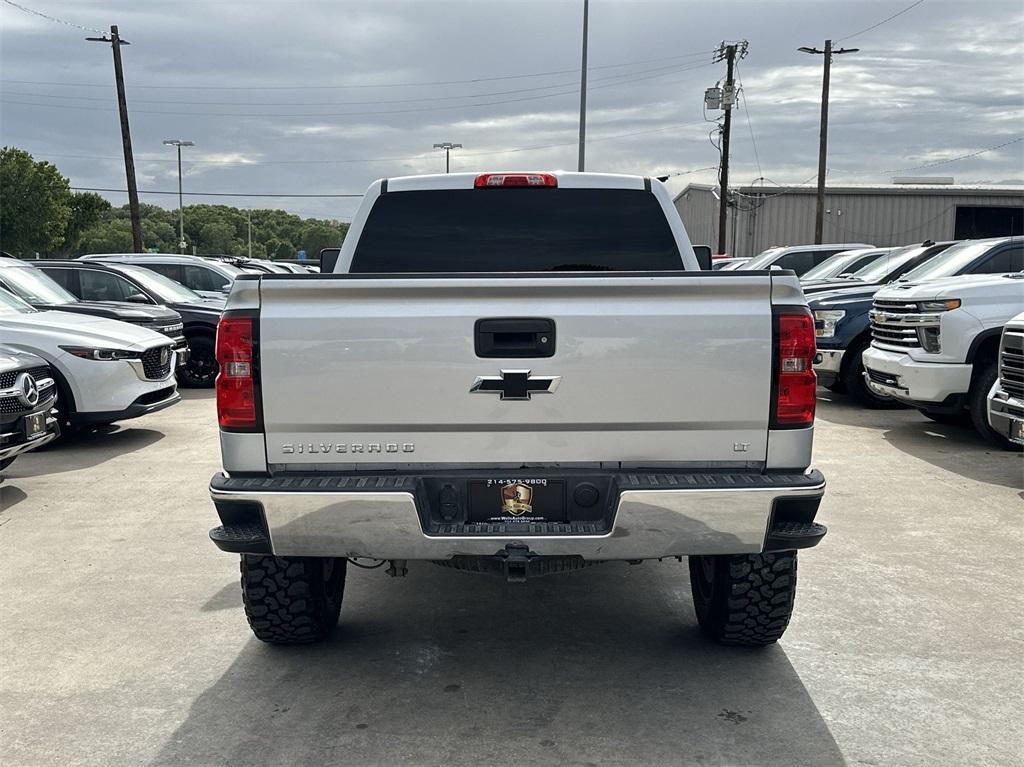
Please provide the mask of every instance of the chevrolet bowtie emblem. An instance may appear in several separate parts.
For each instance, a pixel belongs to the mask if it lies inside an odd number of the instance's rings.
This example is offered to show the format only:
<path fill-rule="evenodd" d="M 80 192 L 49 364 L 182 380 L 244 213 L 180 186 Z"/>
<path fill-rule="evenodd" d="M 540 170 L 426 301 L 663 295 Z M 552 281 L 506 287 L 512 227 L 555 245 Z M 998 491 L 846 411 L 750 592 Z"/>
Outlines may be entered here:
<path fill-rule="evenodd" d="M 498 393 L 501 400 L 530 400 L 533 393 L 551 393 L 555 391 L 561 381 L 561 376 L 532 376 L 530 370 L 502 370 L 500 376 L 478 376 L 470 388 L 470 393 Z"/>

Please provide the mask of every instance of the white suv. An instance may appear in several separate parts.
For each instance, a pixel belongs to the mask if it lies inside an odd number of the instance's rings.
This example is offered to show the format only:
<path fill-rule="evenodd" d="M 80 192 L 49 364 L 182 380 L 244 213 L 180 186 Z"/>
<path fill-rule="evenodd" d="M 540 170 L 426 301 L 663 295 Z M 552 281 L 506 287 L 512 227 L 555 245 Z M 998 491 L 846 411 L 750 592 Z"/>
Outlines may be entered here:
<path fill-rule="evenodd" d="M 998 355 L 1000 334 L 1004 325 L 1024 309 L 1024 273 L 1013 273 L 948 277 L 919 283 L 895 284 L 881 290 L 876 294 L 871 314 L 872 344 L 863 354 L 867 386 L 877 394 L 891 397 L 918 408 L 926 416 L 941 422 L 959 420 L 966 408 L 977 431 L 988 440 L 1006 449 L 1015 449 L 1013 443 L 990 426 L 987 411 L 987 396 L 998 378 Z"/>
<path fill-rule="evenodd" d="M 168 407 L 179 401 L 174 375 L 176 361 L 171 339 L 155 331 L 115 320 L 57 311 L 37 311 L 20 299 L 4 291 L 0 291 L 0 335 L 7 346 L 38 355 L 49 364 L 59 392 L 58 406 L 63 428 L 104 424 L 131 418 Z"/>

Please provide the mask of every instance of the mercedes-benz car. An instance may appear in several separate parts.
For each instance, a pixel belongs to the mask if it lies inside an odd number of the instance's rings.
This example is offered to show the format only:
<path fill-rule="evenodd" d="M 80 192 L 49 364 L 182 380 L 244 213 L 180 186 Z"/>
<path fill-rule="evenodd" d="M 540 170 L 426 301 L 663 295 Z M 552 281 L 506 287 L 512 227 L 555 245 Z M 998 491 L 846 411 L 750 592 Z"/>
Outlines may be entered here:
<path fill-rule="evenodd" d="M 56 410 L 57 388 L 50 367 L 45 360 L 33 354 L 11 347 L 0 345 L 0 470 L 6 469 L 20 454 L 41 447 L 56 438 L 60 433 Z"/>

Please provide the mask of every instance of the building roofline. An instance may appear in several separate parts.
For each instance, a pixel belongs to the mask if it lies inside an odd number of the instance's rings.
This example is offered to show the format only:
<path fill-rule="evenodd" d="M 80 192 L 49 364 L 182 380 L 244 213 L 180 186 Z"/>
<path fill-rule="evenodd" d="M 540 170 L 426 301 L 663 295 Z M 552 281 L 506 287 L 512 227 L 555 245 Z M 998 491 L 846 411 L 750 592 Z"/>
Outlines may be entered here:
<path fill-rule="evenodd" d="M 826 193 L 832 195 L 872 193 L 898 195 L 958 196 L 986 196 L 1019 197 L 1024 201 L 1024 186 L 943 185 L 847 185 L 826 187 Z M 740 194 L 769 197 L 783 193 L 788 194 L 815 195 L 816 187 L 791 187 L 739 186 L 732 188 Z M 717 185 L 692 183 L 688 185 L 674 197 L 674 202 L 691 190 L 709 192 L 718 189 Z"/>

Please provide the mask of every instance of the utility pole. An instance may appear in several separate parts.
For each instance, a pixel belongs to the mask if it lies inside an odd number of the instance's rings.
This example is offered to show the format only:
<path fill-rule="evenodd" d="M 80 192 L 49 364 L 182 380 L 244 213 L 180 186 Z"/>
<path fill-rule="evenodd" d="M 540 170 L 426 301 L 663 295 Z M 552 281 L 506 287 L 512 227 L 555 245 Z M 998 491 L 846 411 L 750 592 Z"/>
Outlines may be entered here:
<path fill-rule="evenodd" d="M 719 200 L 718 253 L 726 253 L 726 243 L 729 196 L 728 191 L 729 164 L 730 158 L 731 118 L 732 107 L 736 104 L 737 95 L 734 78 L 735 61 L 745 58 L 749 44 L 745 39 L 732 43 L 721 42 L 714 61 L 727 61 L 727 75 L 724 87 L 719 89 L 718 84 L 705 90 L 705 110 L 724 110 L 724 120 L 719 130 L 721 135 L 719 180 L 720 186 L 718 194 Z"/>
<path fill-rule="evenodd" d="M 450 150 L 458 148 L 463 148 L 461 143 L 443 142 L 433 144 L 434 149 L 444 149 L 446 158 L 445 172 L 447 175 L 450 171 Z"/>
<path fill-rule="evenodd" d="M 175 146 L 177 149 L 177 163 L 178 175 L 179 197 L 179 252 L 185 254 L 186 242 L 184 237 L 183 222 L 183 203 L 182 180 L 181 147 L 186 146 L 194 146 L 194 142 L 177 139 L 167 139 L 162 142 L 164 145 Z"/>
<path fill-rule="evenodd" d="M 251 209 L 247 209 L 248 219 L 248 257 L 251 261 L 252 257 L 252 222 Z"/>
<path fill-rule="evenodd" d="M 143 249 L 139 205 L 127 109 L 120 47 L 131 43 L 120 39 L 117 25 L 110 25 L 110 37 L 88 37 L 87 41 L 110 43 L 113 51 L 114 68 L 124 156 L 134 252 L 141 253 Z"/>
<path fill-rule="evenodd" d="M 725 111 L 721 137 L 720 193 L 719 207 L 718 246 L 717 253 L 726 253 L 726 243 L 728 204 L 728 184 L 732 105 L 734 101 L 734 68 L 737 50 L 737 46 L 733 44 L 725 46 L 719 52 L 719 61 L 723 58 L 727 61 L 727 73 L 725 87 L 723 91 L 723 107 Z"/>
<path fill-rule="evenodd" d="M 578 171 L 582 173 L 585 169 L 586 114 L 587 78 L 589 0 L 584 0 L 583 19 L 582 57 L 581 72 L 580 103 L 578 162 Z"/>
<path fill-rule="evenodd" d="M 832 50 L 832 39 L 827 39 L 823 51 L 816 48 L 800 47 L 798 51 L 816 55 L 823 55 L 824 59 L 820 118 L 817 190 L 815 229 L 815 244 L 822 244 L 825 203 L 825 185 L 827 154 L 828 115 L 829 107 L 830 69 L 833 55 L 837 55 L 858 52 L 858 48 Z"/>

